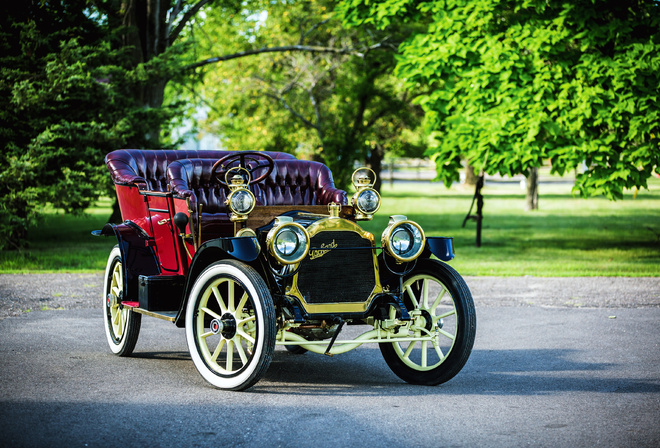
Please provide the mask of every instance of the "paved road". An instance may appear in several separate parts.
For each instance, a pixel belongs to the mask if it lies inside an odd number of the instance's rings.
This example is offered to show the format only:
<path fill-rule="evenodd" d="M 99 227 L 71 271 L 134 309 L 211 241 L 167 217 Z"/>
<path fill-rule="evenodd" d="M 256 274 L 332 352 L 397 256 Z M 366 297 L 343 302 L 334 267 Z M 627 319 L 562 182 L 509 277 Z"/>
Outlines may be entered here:
<path fill-rule="evenodd" d="M 477 305 L 482 307 L 503 306 L 545 306 L 583 308 L 619 308 L 660 307 L 660 277 L 627 278 L 623 277 L 573 277 L 551 278 L 527 276 L 523 277 L 465 277 Z M 71 309 L 87 309 L 101 306 L 102 274 L 0 274 L 0 320 L 38 310 Z"/>
<path fill-rule="evenodd" d="M 246 393 L 224 392 L 210 388 L 197 373 L 187 353 L 184 331 L 166 322 L 145 318 L 134 358 L 118 358 L 107 350 L 99 308 L 32 312 L 0 321 L 0 446 L 82 447 L 87 446 L 296 446 L 381 446 L 396 447 L 461 446 L 660 447 L 660 308 L 596 308 L 478 305 L 478 329 L 474 351 L 464 370 L 447 384 L 434 388 L 406 385 L 390 372 L 376 347 L 366 347 L 332 358 L 311 354 L 296 356 L 278 348 L 272 364 L 264 379 Z"/>

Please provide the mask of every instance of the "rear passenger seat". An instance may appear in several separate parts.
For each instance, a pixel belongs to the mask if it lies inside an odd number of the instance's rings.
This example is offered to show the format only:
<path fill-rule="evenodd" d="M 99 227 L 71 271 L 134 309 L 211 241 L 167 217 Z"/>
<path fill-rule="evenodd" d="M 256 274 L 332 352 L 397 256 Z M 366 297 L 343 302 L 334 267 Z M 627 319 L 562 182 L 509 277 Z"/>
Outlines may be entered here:
<path fill-rule="evenodd" d="M 136 186 L 141 190 L 167 192 L 167 167 L 174 161 L 182 159 L 192 159 L 207 158 L 217 160 L 225 156 L 237 153 L 237 151 L 199 150 L 151 150 L 123 149 L 106 154 L 105 162 L 115 184 Z M 275 160 L 285 159 L 296 160 L 293 155 L 281 152 L 263 152 Z"/>

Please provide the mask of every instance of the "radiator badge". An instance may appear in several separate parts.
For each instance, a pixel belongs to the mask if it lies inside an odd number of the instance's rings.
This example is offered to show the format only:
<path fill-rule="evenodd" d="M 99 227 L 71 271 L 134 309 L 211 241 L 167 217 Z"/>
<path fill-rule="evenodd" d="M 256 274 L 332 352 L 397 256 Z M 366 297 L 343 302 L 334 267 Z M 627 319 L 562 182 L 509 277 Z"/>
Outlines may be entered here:
<path fill-rule="evenodd" d="M 321 257 L 330 252 L 330 250 L 338 247 L 338 246 L 333 238 L 333 242 L 325 244 L 321 244 L 320 249 L 311 250 L 309 256 L 310 260 L 313 260 Z"/>

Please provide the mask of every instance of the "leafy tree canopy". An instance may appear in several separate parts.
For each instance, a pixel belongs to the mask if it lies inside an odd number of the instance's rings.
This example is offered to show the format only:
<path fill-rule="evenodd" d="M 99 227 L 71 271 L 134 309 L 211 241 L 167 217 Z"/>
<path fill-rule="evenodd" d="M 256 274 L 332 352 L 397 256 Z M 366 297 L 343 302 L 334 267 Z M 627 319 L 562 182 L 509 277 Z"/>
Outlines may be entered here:
<path fill-rule="evenodd" d="M 623 189 L 647 186 L 647 180 L 660 166 L 660 100 L 660 3 L 653 0 L 630 1 L 580 0 L 565 2 L 490 0 L 386 1 L 344 0 L 338 8 L 347 24 L 354 26 L 373 25 L 385 30 L 402 21 L 427 23 L 426 29 L 407 40 L 399 47 L 400 57 L 396 72 L 409 89 L 427 91 L 416 100 L 424 108 L 427 129 L 433 145 L 428 153 L 437 163 L 438 177 L 448 184 L 458 179 L 462 156 L 489 174 L 513 175 L 523 173 L 549 159 L 555 172 L 579 169 L 574 190 L 583 196 L 604 195 L 611 199 L 621 198 Z"/>
<path fill-rule="evenodd" d="M 201 107 L 208 109 L 207 130 L 221 136 L 226 147 L 232 149 L 262 149 L 287 151 L 302 157 L 317 159 L 329 165 L 339 186 L 349 184 L 354 162 L 368 163 L 378 172 L 382 156 L 389 151 L 421 151 L 415 130 L 420 120 L 421 111 L 411 105 L 411 94 L 402 89 L 402 82 L 391 74 L 395 64 L 393 51 L 383 51 L 385 35 L 370 27 L 346 31 L 335 17 L 333 2 L 315 2 L 247 2 L 239 14 L 216 8 L 209 12 L 196 35 L 194 50 L 197 58 L 203 58 L 220 52 L 224 54 L 270 47 L 288 48 L 296 45 L 311 48 L 323 48 L 329 51 L 279 52 L 258 55 L 204 66 L 202 85 L 191 84 L 188 89 L 202 99 Z M 396 30 L 397 37 L 408 31 L 402 27 Z"/>
<path fill-rule="evenodd" d="M 99 195 L 110 191 L 111 183 L 103 162 L 104 155 L 115 148 L 130 146 L 137 147 L 152 146 L 159 138 L 152 132 L 168 122 L 175 109 L 145 104 L 139 92 L 173 71 L 165 53 L 159 58 L 135 60 L 134 46 L 124 42 L 128 28 L 122 27 L 121 19 L 125 14 L 119 1 L 53 0 L 47 2 L 31 1 L 9 6 L 0 17 L 0 141 L 2 145 L 0 156 L 0 248 L 17 248 L 23 246 L 28 226 L 34 223 L 44 203 L 50 203 L 69 212 L 80 212 L 91 205 Z"/>

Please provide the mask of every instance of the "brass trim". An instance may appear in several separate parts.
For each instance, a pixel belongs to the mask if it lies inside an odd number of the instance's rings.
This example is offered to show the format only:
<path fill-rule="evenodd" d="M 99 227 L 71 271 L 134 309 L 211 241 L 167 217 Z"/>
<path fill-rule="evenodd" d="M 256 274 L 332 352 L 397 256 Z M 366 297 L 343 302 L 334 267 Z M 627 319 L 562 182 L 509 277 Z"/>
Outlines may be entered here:
<path fill-rule="evenodd" d="M 373 216 L 380 208 L 382 203 L 382 199 L 380 195 L 373 187 L 377 179 L 375 172 L 369 168 L 365 167 L 362 167 L 357 169 L 353 172 L 351 180 L 356 191 L 351 199 L 351 203 L 356 210 L 355 217 L 356 220 L 371 220 Z M 377 207 L 371 212 L 363 210 L 358 204 L 358 197 L 365 191 L 371 191 L 376 194 L 378 201 Z"/>
<path fill-rule="evenodd" d="M 202 212 L 203 204 L 199 204 L 198 207 L 198 247 L 201 246 L 202 242 L 201 230 L 202 218 Z"/>
<path fill-rule="evenodd" d="M 256 238 L 257 236 L 256 232 L 253 229 L 249 228 L 243 228 L 239 230 L 238 230 L 235 235 L 237 237 L 252 237 Z"/>
<path fill-rule="evenodd" d="M 252 179 L 250 171 L 245 168 L 240 166 L 236 166 L 229 169 L 225 174 L 225 181 L 226 185 L 230 188 L 237 186 L 249 185 Z M 241 176 L 241 182 L 235 181 L 233 179 L 233 175 L 231 181 L 229 175 L 233 171 L 241 172 L 241 170 L 247 173 L 247 181 L 246 183 L 240 174 L 235 174 L 234 176 Z"/>
<path fill-rule="evenodd" d="M 371 169 L 367 167 L 360 167 L 355 170 L 352 175 L 351 180 L 352 184 L 358 189 L 361 187 L 372 187 L 376 182 L 376 176 L 375 172 Z M 356 177 L 359 173 L 367 171 L 371 173 L 371 179 L 367 175 L 366 179 L 363 177 Z"/>
<path fill-rule="evenodd" d="M 404 215 L 394 215 L 390 217 L 388 225 L 383 232 L 381 238 L 381 244 L 386 251 L 400 263 L 412 261 L 419 257 L 425 248 L 426 240 L 424 231 L 420 225 L 413 221 L 409 220 Z M 422 241 L 419 250 L 413 255 L 405 258 L 395 254 L 391 247 L 391 237 L 393 230 L 404 224 L 409 224 L 418 229 L 422 237 Z"/>
<path fill-rule="evenodd" d="M 234 188 L 226 199 L 226 203 L 231 211 L 230 220 L 233 222 L 241 221 L 245 221 L 248 219 L 248 215 L 253 211 L 256 205 L 256 199 L 253 193 L 248 189 L 243 186 L 239 188 Z M 238 194 L 240 192 L 247 192 L 251 196 L 252 200 L 252 204 L 250 208 L 244 213 L 240 213 L 233 209 L 231 201 L 234 195 Z"/>
<path fill-rule="evenodd" d="M 331 218 L 339 218 L 340 216 L 341 211 L 342 207 L 341 204 L 335 203 L 336 202 L 331 202 L 328 206 L 328 211 Z"/>
<path fill-rule="evenodd" d="M 382 199 L 379 193 L 374 189 L 370 187 L 361 188 L 355 193 L 351 199 L 352 204 L 357 211 L 355 218 L 357 220 L 372 220 L 373 216 L 380 208 L 382 203 Z M 375 210 L 370 213 L 362 209 L 358 204 L 358 197 L 365 191 L 371 191 L 377 195 L 378 199 L 378 204 Z"/>
<path fill-rule="evenodd" d="M 311 244 L 311 238 L 321 232 L 330 231 L 339 231 L 354 232 L 370 242 L 372 247 L 372 254 L 374 278 L 374 287 L 368 298 L 364 301 L 358 302 L 333 302 L 318 304 L 311 304 L 306 302 L 297 285 L 299 273 L 294 274 L 291 286 L 287 289 L 286 293 L 297 298 L 306 312 L 312 314 L 362 313 L 366 311 L 373 301 L 376 295 L 383 293 L 383 288 L 380 282 L 380 274 L 375 245 L 375 239 L 373 234 L 364 230 L 354 222 L 345 219 L 337 218 L 325 218 L 314 223 L 307 228 Z M 303 259 L 302 264 L 306 261 Z"/>
<path fill-rule="evenodd" d="M 188 210 L 190 219 L 189 224 L 191 230 L 191 234 L 194 247 L 196 251 L 198 248 L 196 231 L 193 220 L 192 219 L 194 211 L 193 210 L 190 203 L 190 198 L 186 198 L 185 200 L 187 205 Z M 184 243 L 185 245 L 185 240 Z"/>
<path fill-rule="evenodd" d="M 278 217 L 275 222 L 275 226 L 268 232 L 266 239 L 266 243 L 269 251 L 278 262 L 285 265 L 297 264 L 307 256 L 310 248 L 310 236 L 307 230 L 300 224 L 290 221 L 291 218 L 287 217 Z M 276 235 L 286 227 L 294 227 L 300 230 L 304 235 L 306 240 L 305 243 L 305 248 L 301 256 L 294 259 L 288 260 L 282 258 L 274 248 L 274 242 Z"/>
<path fill-rule="evenodd" d="M 137 307 L 130 307 L 131 311 L 141 314 L 167 321 L 171 322 L 175 322 L 178 311 L 172 312 L 172 315 L 164 314 L 166 312 L 154 312 L 150 311 Z"/>
<path fill-rule="evenodd" d="M 375 240 L 374 235 L 369 232 L 364 230 L 357 224 L 351 221 L 345 219 L 327 218 L 323 218 L 311 224 L 307 229 L 310 238 L 322 231 L 352 231 L 358 233 L 361 237 L 369 239 L 372 244 L 375 244 Z"/>

